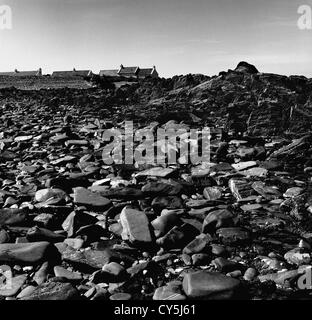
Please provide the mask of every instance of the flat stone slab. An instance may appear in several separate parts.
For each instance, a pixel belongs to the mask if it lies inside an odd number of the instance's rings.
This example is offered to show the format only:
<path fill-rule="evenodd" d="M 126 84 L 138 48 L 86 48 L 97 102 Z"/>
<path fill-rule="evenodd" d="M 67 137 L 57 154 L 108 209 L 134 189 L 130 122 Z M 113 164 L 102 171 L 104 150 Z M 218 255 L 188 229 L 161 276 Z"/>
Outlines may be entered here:
<path fill-rule="evenodd" d="M 72 285 L 68 283 L 56 282 L 48 282 L 39 286 L 33 291 L 31 295 L 21 298 L 21 300 L 78 300 L 79 298 L 79 291 Z"/>
<path fill-rule="evenodd" d="M 189 298 L 208 299 L 226 299 L 233 298 L 235 291 L 240 284 L 239 280 L 226 276 L 223 274 L 204 271 L 197 271 L 188 273 L 184 276 L 183 283 L 183 288 L 185 293 Z"/>
<path fill-rule="evenodd" d="M 171 168 L 156 167 L 154 168 L 148 169 L 140 172 L 136 174 L 136 177 L 151 176 L 161 177 L 164 178 L 166 177 L 175 171 L 175 169 Z"/>
<path fill-rule="evenodd" d="M 0 244 L 0 263 L 19 263 L 34 264 L 39 262 L 45 259 L 49 258 L 50 248 L 50 242 L 41 241 L 43 242 L 24 243 L 20 243 L 14 244 L 10 243 L 4 244 Z"/>
<path fill-rule="evenodd" d="M 255 161 L 245 161 L 247 162 L 242 162 L 236 163 L 231 165 L 234 169 L 238 171 L 245 170 L 245 169 L 253 167 L 257 165 L 257 162 Z"/>
<path fill-rule="evenodd" d="M 143 243 L 147 244 L 152 242 L 152 239 L 150 231 L 149 222 L 145 213 L 131 208 L 125 207 L 122 211 L 120 216 L 120 220 L 123 228 L 122 237 L 124 240 L 128 240 L 133 243 Z"/>
<path fill-rule="evenodd" d="M 78 204 L 79 205 L 85 205 L 94 209 L 103 210 L 107 209 L 111 204 L 110 200 L 106 198 L 101 196 L 101 195 L 91 191 L 82 187 L 78 187 L 74 189 L 74 203 Z"/>

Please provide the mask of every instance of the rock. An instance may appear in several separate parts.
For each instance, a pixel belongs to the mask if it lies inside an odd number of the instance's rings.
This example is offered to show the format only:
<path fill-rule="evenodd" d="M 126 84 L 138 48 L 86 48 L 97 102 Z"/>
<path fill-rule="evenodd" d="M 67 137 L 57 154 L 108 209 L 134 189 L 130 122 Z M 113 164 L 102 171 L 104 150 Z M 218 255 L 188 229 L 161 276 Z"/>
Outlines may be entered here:
<path fill-rule="evenodd" d="M 166 235 L 156 240 L 157 244 L 165 249 L 171 249 L 178 248 L 182 249 L 184 247 L 198 235 L 198 230 L 191 225 L 186 223 L 185 222 L 182 226 L 178 227 L 177 226 L 172 228 Z"/>
<path fill-rule="evenodd" d="M 148 245 L 152 242 L 152 239 L 149 226 L 149 222 L 144 212 L 126 207 L 121 211 L 120 220 L 123 228 L 122 237 L 124 239 L 128 239 L 130 242 Z"/>
<path fill-rule="evenodd" d="M 293 187 L 288 189 L 287 189 L 285 193 L 282 195 L 286 198 L 293 198 L 299 196 L 302 192 L 303 194 L 304 189 L 300 187 Z"/>
<path fill-rule="evenodd" d="M 208 200 L 217 200 L 221 198 L 222 194 L 221 189 L 218 187 L 206 187 L 203 192 L 204 197 Z"/>
<path fill-rule="evenodd" d="M 247 176 L 256 177 L 266 177 L 268 173 L 268 170 L 264 168 L 256 167 L 241 171 L 241 173 Z"/>
<path fill-rule="evenodd" d="M 253 74 L 259 73 L 259 72 L 255 66 L 248 63 L 244 61 L 240 62 L 239 63 L 235 69 L 236 72 L 239 72 Z"/>
<path fill-rule="evenodd" d="M 143 192 L 141 190 L 133 188 L 127 187 L 123 187 L 121 188 L 116 188 L 108 190 L 100 190 L 99 188 L 98 192 L 103 196 L 111 199 L 122 199 L 127 200 L 144 198 Z M 93 187 L 92 186 L 92 190 L 96 191 L 97 190 Z"/>
<path fill-rule="evenodd" d="M 77 160 L 76 157 L 70 156 L 67 156 L 60 158 L 51 162 L 51 164 L 55 166 L 59 166 L 64 165 L 68 163 L 75 162 Z"/>
<path fill-rule="evenodd" d="M 310 253 L 305 253 L 299 248 L 295 248 L 285 253 L 284 258 L 289 264 L 293 264 L 298 266 L 300 265 L 309 264 L 311 261 L 311 257 Z"/>
<path fill-rule="evenodd" d="M 183 208 L 183 204 L 181 198 L 180 198 L 176 196 L 169 196 L 165 197 L 155 197 L 151 204 L 155 212 L 160 212 L 164 209 L 179 209 Z"/>
<path fill-rule="evenodd" d="M 14 141 L 17 142 L 26 142 L 32 140 L 33 136 L 31 135 L 27 135 L 29 136 L 19 136 L 14 138 Z"/>
<path fill-rule="evenodd" d="M 181 193 L 183 188 L 179 183 L 173 183 L 168 180 L 168 182 L 157 182 L 159 181 L 153 182 L 149 182 L 143 186 L 141 190 L 145 194 L 150 196 L 157 195 L 163 195 L 170 196 L 177 195 Z"/>
<path fill-rule="evenodd" d="M 244 212 L 252 211 L 257 210 L 262 208 L 262 205 L 258 204 L 248 204 L 246 205 L 242 205 L 241 208 Z"/>
<path fill-rule="evenodd" d="M 157 177 L 165 178 L 172 174 L 175 170 L 176 169 L 168 168 L 157 167 L 149 169 L 140 172 L 136 174 L 136 177 L 156 176 Z"/>
<path fill-rule="evenodd" d="M 209 213 L 205 219 L 202 226 L 202 233 L 211 233 L 215 232 L 218 228 L 233 226 L 234 224 L 233 215 L 230 211 L 225 209 L 220 209 L 222 210 L 216 210 Z"/>
<path fill-rule="evenodd" d="M 39 202 L 45 202 L 45 201 L 53 199 L 53 203 L 56 204 L 60 203 L 61 201 L 65 199 L 66 195 L 66 194 L 63 190 L 59 189 L 54 189 L 49 188 L 45 189 L 41 189 L 43 190 L 36 191 L 35 198 L 36 201 Z"/>
<path fill-rule="evenodd" d="M 204 271 L 197 271 L 188 273 L 184 276 L 183 283 L 183 289 L 188 298 L 203 299 L 229 299 L 235 297 L 235 292 L 238 288 L 241 282 L 231 277 L 228 277 L 220 273 L 215 273 Z"/>
<path fill-rule="evenodd" d="M 44 262 L 36 273 L 34 274 L 33 279 L 38 285 L 40 285 L 44 283 L 46 281 L 48 277 L 49 271 L 50 266 L 48 261 L 47 261 L 45 262 Z"/>
<path fill-rule="evenodd" d="M 78 187 L 74 189 L 74 203 L 78 204 L 79 205 L 84 205 L 93 209 L 94 210 L 99 210 L 99 211 L 108 209 L 110 207 L 111 203 L 110 199 L 105 198 L 98 194 L 92 192 L 86 189 L 81 187 Z"/>
<path fill-rule="evenodd" d="M 223 243 L 227 244 L 242 243 L 250 240 L 250 234 L 247 230 L 243 230 L 243 229 L 236 227 L 238 228 L 222 228 L 217 230 L 217 234 L 221 239 Z"/>
<path fill-rule="evenodd" d="M 167 233 L 172 227 L 183 224 L 182 223 L 182 222 L 178 216 L 174 213 L 168 213 L 158 217 L 154 220 L 151 223 L 151 224 L 155 230 L 155 233 L 156 237 L 160 237 Z"/>
<path fill-rule="evenodd" d="M 23 298 L 28 296 L 32 294 L 35 291 L 36 287 L 31 285 L 30 285 L 26 287 L 22 290 L 21 291 L 17 296 L 17 299 Z"/>
<path fill-rule="evenodd" d="M 217 270 L 224 273 L 228 273 L 237 270 L 241 270 L 245 269 L 243 265 L 233 261 L 231 261 L 222 257 L 217 257 L 219 258 L 214 259 L 211 263 Z"/>
<path fill-rule="evenodd" d="M 257 275 L 257 270 L 253 268 L 248 268 L 245 272 L 243 277 L 245 277 L 243 278 L 247 281 L 252 281 Z"/>
<path fill-rule="evenodd" d="M 116 293 L 112 295 L 111 295 L 109 299 L 115 301 L 115 300 L 120 301 L 132 300 L 130 299 L 132 298 L 131 294 L 127 293 Z"/>
<path fill-rule="evenodd" d="M 208 200 L 203 199 L 199 200 L 194 200 L 192 199 L 186 202 L 186 206 L 189 208 L 196 209 L 208 207 L 210 203 Z"/>
<path fill-rule="evenodd" d="M 275 199 L 281 196 L 281 194 L 277 188 L 269 187 L 271 186 L 266 186 L 265 183 L 264 183 L 260 181 L 257 181 L 253 183 L 251 187 L 259 194 L 266 199 L 269 200 Z"/>
<path fill-rule="evenodd" d="M 224 246 L 216 244 L 211 244 L 211 253 L 217 256 L 223 256 L 227 254 L 227 252 L 225 248 L 224 247 Z"/>
<path fill-rule="evenodd" d="M 187 254 L 191 254 L 205 252 L 210 251 L 210 247 L 209 244 L 211 243 L 212 239 L 212 237 L 208 235 L 204 234 L 201 234 L 198 236 L 184 247 L 183 252 L 183 253 Z"/>
<path fill-rule="evenodd" d="M 55 282 L 48 282 L 36 287 L 36 288 L 31 295 L 21 298 L 21 300 L 79 300 L 79 291 L 69 283 Z"/>
<path fill-rule="evenodd" d="M 6 278 L 5 284 L 1 284 L 0 291 L 0 296 L 5 297 L 10 297 L 15 296 L 24 284 L 27 278 L 27 275 L 20 275 L 13 277 L 11 273 L 11 275 L 7 277 Z M 1 279 L 0 277 L 0 281 L 1 283 Z M 3 274 L 6 275 L 6 273 Z"/>
<path fill-rule="evenodd" d="M 0 232 L 0 244 L 4 243 L 8 243 L 10 241 L 10 237 L 8 233 L 3 229 L 1 229 Z"/>
<path fill-rule="evenodd" d="M 56 259 L 57 255 L 55 247 L 51 246 L 49 242 L 35 242 L 31 243 L 25 243 L 13 244 L 9 243 L 5 244 L 0 244 L 0 263 L 10 263 L 35 264 L 39 263 L 44 260 L 49 259 Z"/>
<path fill-rule="evenodd" d="M 17 209 L 3 208 L 5 209 L 0 209 L 0 227 L 6 225 L 24 225 L 26 221 L 28 214 L 27 209 Z"/>
<path fill-rule="evenodd" d="M 202 266 L 209 265 L 209 264 L 211 260 L 211 256 L 209 254 L 203 253 L 196 253 L 198 254 L 193 254 L 192 257 L 191 256 L 193 266 Z"/>
<path fill-rule="evenodd" d="M 298 270 L 290 270 L 288 271 L 283 271 L 276 273 L 272 273 L 264 275 L 259 275 L 258 278 L 260 282 L 270 281 L 274 281 L 276 284 L 280 285 L 284 285 L 286 281 L 291 281 L 297 278 L 299 273 L 298 274 Z"/>
<path fill-rule="evenodd" d="M 68 238 L 64 240 L 65 241 L 63 242 L 74 249 L 78 250 L 81 249 L 84 243 L 84 240 L 79 238 Z"/>
<path fill-rule="evenodd" d="M 97 269 L 102 269 L 103 265 L 109 262 L 112 256 L 111 252 L 108 250 L 101 251 L 99 250 L 89 250 L 81 252 L 68 247 L 62 254 L 62 259 L 76 267 L 79 270 L 91 272 L 89 271 L 93 271 Z"/>
<path fill-rule="evenodd" d="M 153 296 L 153 300 L 185 300 L 186 296 L 182 293 L 181 282 L 175 281 L 171 282 L 170 282 L 165 286 L 160 287 L 156 289 Z"/>
<path fill-rule="evenodd" d="M 254 155 L 255 153 L 255 149 L 253 148 L 244 147 L 242 146 L 237 149 L 235 153 L 239 158 L 243 160 L 247 160 L 251 159 Z"/>
<path fill-rule="evenodd" d="M 60 277 L 65 278 L 72 281 L 77 281 L 82 280 L 82 276 L 81 273 L 75 272 L 70 271 L 66 269 L 61 266 L 55 266 L 54 269 L 54 273 L 56 277 Z"/>
<path fill-rule="evenodd" d="M 92 278 L 92 282 L 97 283 L 118 283 L 124 281 L 126 278 L 126 271 L 124 267 L 119 264 L 115 262 L 111 262 L 103 266 L 101 271 L 99 271 L 95 272 Z"/>
<path fill-rule="evenodd" d="M 233 168 L 238 171 L 245 170 L 245 169 L 253 167 L 257 165 L 257 162 L 255 161 L 248 161 L 244 162 L 240 162 L 233 164 L 232 165 Z"/>
<path fill-rule="evenodd" d="M 240 179 L 230 179 L 229 182 L 229 187 L 232 193 L 237 200 L 241 200 L 242 199 L 250 196 L 253 195 L 254 191 L 251 187 L 252 183 L 245 180 Z"/>
<path fill-rule="evenodd" d="M 65 236 L 54 232 L 44 228 L 40 228 L 36 226 L 32 228 L 30 228 L 27 232 L 26 237 L 29 242 L 38 242 L 42 241 L 55 242 L 60 242 L 64 240 L 65 238 Z"/>

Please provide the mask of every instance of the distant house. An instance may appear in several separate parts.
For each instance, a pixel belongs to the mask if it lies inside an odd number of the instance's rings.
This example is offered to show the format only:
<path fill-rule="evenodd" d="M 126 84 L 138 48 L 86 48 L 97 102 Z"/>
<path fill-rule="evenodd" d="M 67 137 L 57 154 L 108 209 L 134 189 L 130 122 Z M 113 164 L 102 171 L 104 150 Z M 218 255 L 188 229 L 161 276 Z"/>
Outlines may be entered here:
<path fill-rule="evenodd" d="M 80 77 L 82 78 L 87 77 L 91 77 L 93 73 L 92 72 L 91 70 L 76 70 L 75 68 L 71 71 L 55 71 L 52 73 L 52 77 L 67 78 L 76 77 Z"/>
<path fill-rule="evenodd" d="M 119 75 L 118 74 L 119 69 L 116 69 L 112 70 L 101 70 L 99 74 L 101 77 L 106 76 L 110 76 L 114 77 Z"/>
<path fill-rule="evenodd" d="M 156 67 L 154 66 L 151 68 L 145 68 L 141 69 L 141 68 L 137 66 L 131 67 L 124 67 L 122 64 L 119 69 L 109 70 L 101 70 L 99 75 L 102 76 L 116 76 L 132 78 L 140 78 L 140 79 L 148 77 L 158 78 L 159 75 L 157 71 L 156 72 Z"/>
<path fill-rule="evenodd" d="M 40 67 L 38 70 L 34 71 L 20 71 L 16 69 L 15 70 L 14 72 L 0 72 L 0 76 L 6 76 L 23 77 L 37 77 L 42 76 L 42 70 Z"/>

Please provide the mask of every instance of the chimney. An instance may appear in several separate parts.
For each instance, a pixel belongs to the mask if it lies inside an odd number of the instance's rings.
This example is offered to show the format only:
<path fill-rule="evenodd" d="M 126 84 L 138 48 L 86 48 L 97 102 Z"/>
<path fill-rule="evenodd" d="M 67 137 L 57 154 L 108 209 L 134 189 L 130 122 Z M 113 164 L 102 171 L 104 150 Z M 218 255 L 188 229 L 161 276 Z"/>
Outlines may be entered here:
<path fill-rule="evenodd" d="M 119 74 L 122 70 L 124 67 L 122 63 L 120 66 L 120 68 L 117 73 Z"/>
<path fill-rule="evenodd" d="M 16 73 L 18 73 L 18 70 L 16 69 L 13 71 Z"/>
<path fill-rule="evenodd" d="M 42 76 L 42 68 L 39 68 L 38 73 L 39 76 Z"/>
<path fill-rule="evenodd" d="M 76 72 L 76 70 L 77 69 L 73 68 L 73 71 Z"/>

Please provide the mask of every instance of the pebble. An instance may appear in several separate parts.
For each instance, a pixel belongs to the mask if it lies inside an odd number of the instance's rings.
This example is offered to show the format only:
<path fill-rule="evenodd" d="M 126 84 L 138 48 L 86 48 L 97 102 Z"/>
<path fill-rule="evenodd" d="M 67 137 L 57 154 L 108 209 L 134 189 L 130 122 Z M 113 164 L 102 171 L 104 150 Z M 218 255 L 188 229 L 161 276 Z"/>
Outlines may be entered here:
<path fill-rule="evenodd" d="M 215 273 L 204 271 L 197 271 L 188 273 L 184 276 L 183 283 L 183 289 L 188 298 L 203 299 L 229 299 L 234 297 L 236 289 L 240 286 L 240 281 L 230 277 L 225 276 L 221 273 Z"/>
<path fill-rule="evenodd" d="M 133 243 L 148 244 L 152 243 L 152 237 L 150 231 L 149 222 L 144 212 L 140 211 L 130 208 L 125 207 L 122 211 L 120 217 L 121 224 L 123 228 L 122 237 L 124 240 L 128 240 Z"/>

